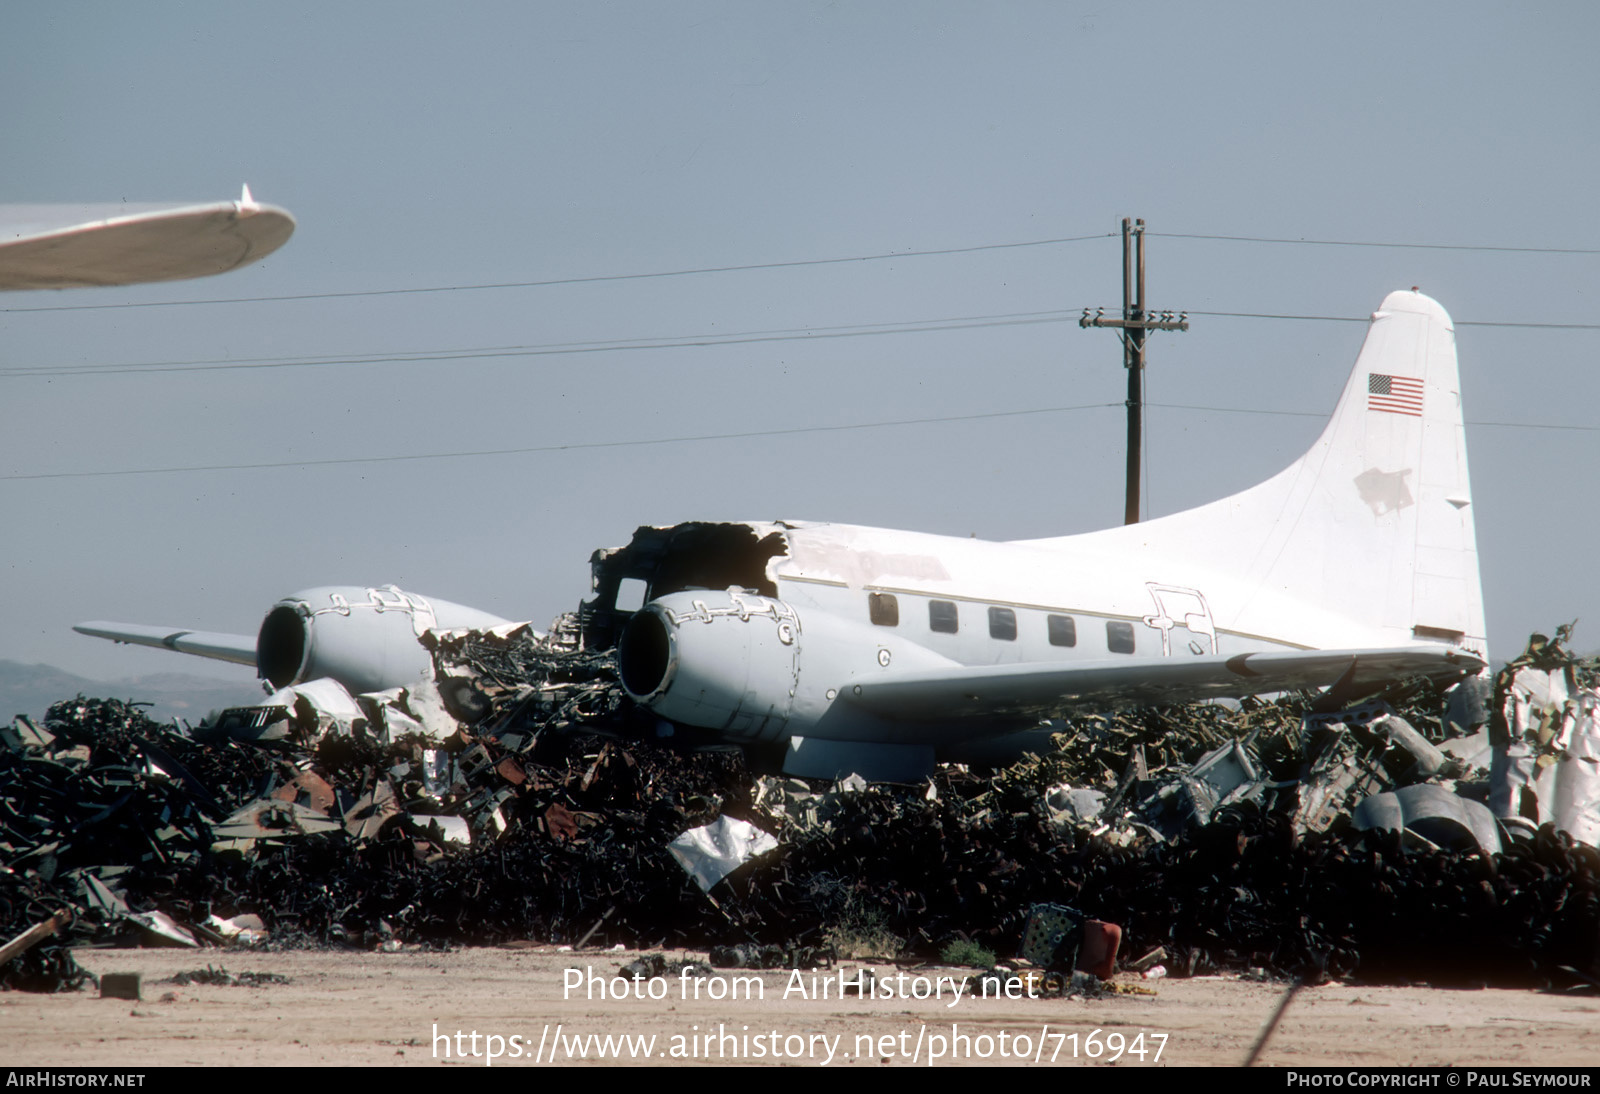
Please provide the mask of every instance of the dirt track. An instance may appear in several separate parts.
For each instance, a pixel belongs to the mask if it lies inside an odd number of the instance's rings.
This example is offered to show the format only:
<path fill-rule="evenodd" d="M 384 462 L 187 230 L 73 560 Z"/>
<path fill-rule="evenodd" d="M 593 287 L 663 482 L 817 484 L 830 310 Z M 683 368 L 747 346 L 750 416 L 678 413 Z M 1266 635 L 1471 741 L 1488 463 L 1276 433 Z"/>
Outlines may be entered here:
<path fill-rule="evenodd" d="M 644 1057 L 651 1063 L 819 1064 L 833 1044 L 833 1067 L 926 1064 L 933 1049 L 969 1043 L 972 1058 L 937 1063 L 1024 1063 L 1012 1057 L 1026 1043 L 1026 1063 L 1084 1063 L 1118 1033 L 1127 1049 L 1118 1066 L 1155 1063 L 1159 1034 L 1167 1034 L 1159 1064 L 1233 1065 L 1242 1061 L 1281 996 L 1282 986 L 1230 979 L 1160 980 L 1154 997 L 1122 996 L 1094 1001 L 949 999 L 936 1000 L 784 997 L 789 973 L 759 974 L 765 998 L 736 1003 L 679 998 L 685 984 L 675 976 L 660 984 L 661 1000 L 563 998 L 565 970 L 589 966 L 603 979 L 636 955 L 590 951 L 577 956 L 544 948 L 396 954 L 82 949 L 78 960 L 93 972 L 140 972 L 143 1000 L 100 999 L 94 990 L 50 996 L 0 992 L 0 1064 L 119 1066 L 162 1065 L 483 1065 L 491 1034 L 501 1036 L 499 1067 L 549 1062 L 558 1024 L 563 1046 L 586 1034 L 655 1036 Z M 1300 992 L 1261 1058 L 1268 1065 L 1592 1065 L 1600 1062 L 1600 1000 L 1591 995 L 1328 986 Z M 162 983 L 174 974 L 209 964 L 235 972 L 273 972 L 292 982 L 253 988 Z M 477 1059 L 460 1059 L 474 1030 L 479 1034 Z M 919 968 L 914 974 L 937 978 L 956 970 Z"/>

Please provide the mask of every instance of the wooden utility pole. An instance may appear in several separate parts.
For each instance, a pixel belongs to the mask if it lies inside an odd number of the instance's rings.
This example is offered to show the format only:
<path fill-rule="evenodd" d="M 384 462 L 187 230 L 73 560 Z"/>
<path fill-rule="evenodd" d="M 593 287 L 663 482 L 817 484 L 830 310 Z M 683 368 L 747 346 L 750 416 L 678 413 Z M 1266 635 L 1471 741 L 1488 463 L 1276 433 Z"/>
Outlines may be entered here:
<path fill-rule="evenodd" d="M 1128 372 L 1127 419 L 1128 444 L 1125 524 L 1137 523 L 1140 518 L 1140 489 L 1143 395 L 1143 376 L 1147 332 L 1155 330 L 1188 330 L 1186 312 L 1175 318 L 1170 310 L 1154 316 L 1146 310 L 1144 239 L 1146 225 L 1142 219 L 1134 221 L 1124 218 L 1122 222 L 1123 259 L 1123 307 L 1121 319 L 1105 318 L 1103 307 L 1092 314 L 1086 307 L 1080 321 L 1080 328 L 1099 327 L 1120 328 L 1124 350 L 1124 365 Z"/>

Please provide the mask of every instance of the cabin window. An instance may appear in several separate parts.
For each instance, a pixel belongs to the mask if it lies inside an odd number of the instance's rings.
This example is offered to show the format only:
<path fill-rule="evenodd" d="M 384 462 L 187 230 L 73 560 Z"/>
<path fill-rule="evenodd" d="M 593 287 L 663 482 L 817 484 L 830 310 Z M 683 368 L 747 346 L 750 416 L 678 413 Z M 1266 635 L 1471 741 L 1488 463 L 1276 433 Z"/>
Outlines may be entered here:
<path fill-rule="evenodd" d="M 1048 639 L 1050 645 L 1061 647 L 1074 647 L 1076 643 L 1076 630 L 1074 617 L 1050 613 L 1047 617 Z"/>
<path fill-rule="evenodd" d="M 929 626 L 934 633 L 957 634 L 959 626 L 957 603 L 941 600 L 929 600 Z"/>
<path fill-rule="evenodd" d="M 1017 622 L 1015 612 L 1009 608 L 997 607 L 990 607 L 988 611 L 989 625 L 989 631 L 991 638 L 1006 641 L 1014 641 L 1017 637 Z"/>
<path fill-rule="evenodd" d="M 1133 626 L 1130 622 L 1113 620 L 1106 623 L 1107 647 L 1111 653 L 1130 654 L 1135 653 L 1135 640 Z"/>
<path fill-rule="evenodd" d="M 899 619 L 897 598 L 893 594 L 881 593 L 869 593 L 869 617 L 872 624 L 891 627 L 897 626 Z"/>

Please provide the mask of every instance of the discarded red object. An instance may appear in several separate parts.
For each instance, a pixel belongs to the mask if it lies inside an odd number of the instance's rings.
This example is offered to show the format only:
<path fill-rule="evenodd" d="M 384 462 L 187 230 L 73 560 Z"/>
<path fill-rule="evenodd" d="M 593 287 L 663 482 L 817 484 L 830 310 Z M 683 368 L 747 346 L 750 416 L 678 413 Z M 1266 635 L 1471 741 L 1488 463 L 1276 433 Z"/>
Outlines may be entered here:
<path fill-rule="evenodd" d="M 1101 979 L 1108 979 L 1112 976 L 1121 939 L 1121 928 L 1114 924 L 1092 919 L 1084 922 L 1084 936 L 1076 966 L 1078 970 L 1088 972 Z"/>
<path fill-rule="evenodd" d="M 547 829 L 552 838 L 560 840 L 573 840 L 579 835 L 579 827 L 572 812 L 558 802 L 551 805 L 545 812 L 544 816 Z"/>

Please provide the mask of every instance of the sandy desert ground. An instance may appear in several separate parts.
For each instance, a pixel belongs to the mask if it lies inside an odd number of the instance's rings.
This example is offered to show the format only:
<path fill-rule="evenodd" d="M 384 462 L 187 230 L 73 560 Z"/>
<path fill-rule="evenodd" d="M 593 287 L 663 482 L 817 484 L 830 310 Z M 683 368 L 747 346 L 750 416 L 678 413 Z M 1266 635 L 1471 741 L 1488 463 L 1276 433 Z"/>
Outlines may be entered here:
<path fill-rule="evenodd" d="M 529 948 L 383 953 L 132 950 L 81 949 L 78 960 L 94 973 L 140 972 L 142 1000 L 101 998 L 94 989 L 55 996 L 0 992 L 0 1064 L 140 1067 L 153 1065 L 484 1066 L 627 1063 L 679 1066 L 729 1063 L 845 1066 L 1106 1064 L 1121 1047 L 1115 1066 L 1236 1065 L 1244 1059 L 1283 994 L 1283 985 L 1228 978 L 1154 981 L 1155 996 L 1123 995 L 1096 1000 L 951 998 L 950 980 L 964 971 L 921 967 L 890 983 L 902 992 L 941 989 L 943 998 L 838 998 L 838 970 L 802 974 L 803 994 L 788 972 L 727 972 L 757 999 L 714 1000 L 710 994 L 735 990 L 733 981 L 714 984 L 672 976 L 655 985 L 660 998 L 610 998 L 617 967 L 638 954 Z M 1592 1065 L 1600 1062 L 1600 997 L 1503 990 L 1453 991 L 1332 985 L 1300 991 L 1259 1061 L 1267 1065 Z M 279 973 L 290 981 L 255 987 L 174 984 L 169 977 L 210 964 L 234 972 Z M 587 970 L 608 983 L 604 999 L 589 982 Z M 877 963 L 881 978 L 900 971 Z M 829 998 L 813 997 L 826 980 Z"/>

